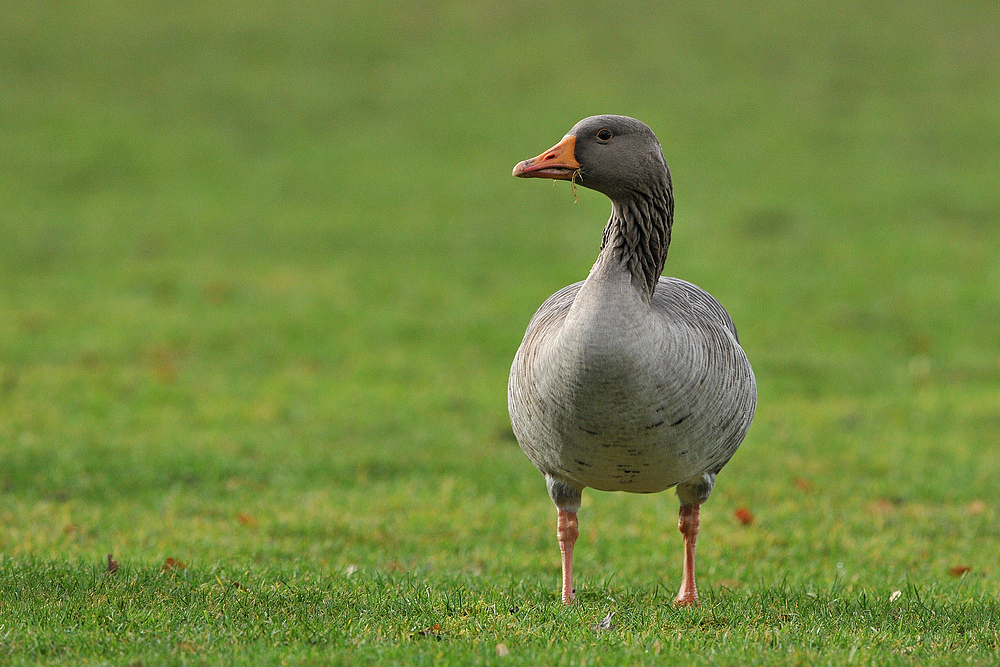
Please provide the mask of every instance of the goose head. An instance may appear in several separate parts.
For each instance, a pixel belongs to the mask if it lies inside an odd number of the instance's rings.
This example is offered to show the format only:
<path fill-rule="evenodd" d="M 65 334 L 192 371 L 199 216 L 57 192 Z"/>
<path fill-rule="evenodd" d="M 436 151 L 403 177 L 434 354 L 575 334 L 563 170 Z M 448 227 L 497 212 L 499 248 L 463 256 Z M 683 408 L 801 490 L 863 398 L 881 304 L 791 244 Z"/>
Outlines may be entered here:
<path fill-rule="evenodd" d="M 648 195 L 670 187 L 670 176 L 659 142 L 648 126 L 633 118 L 615 115 L 597 115 L 580 120 L 556 145 L 537 156 L 518 163 L 513 170 L 513 176 L 525 178 L 548 178 L 556 180 L 568 180 L 606 195 L 614 201 L 628 199 L 635 194 Z"/>

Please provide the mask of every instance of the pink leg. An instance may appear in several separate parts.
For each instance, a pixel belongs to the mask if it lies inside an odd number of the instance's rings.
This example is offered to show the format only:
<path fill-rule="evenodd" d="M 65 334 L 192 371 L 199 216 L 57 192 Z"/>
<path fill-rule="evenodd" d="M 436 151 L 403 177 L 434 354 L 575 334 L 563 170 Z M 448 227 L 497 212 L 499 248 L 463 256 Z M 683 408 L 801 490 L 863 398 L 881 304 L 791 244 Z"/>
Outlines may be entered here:
<path fill-rule="evenodd" d="M 564 604 L 571 604 L 575 598 L 573 583 L 572 566 L 573 548 L 579 534 L 577 515 L 576 511 L 558 510 L 557 535 L 562 556 L 562 600 Z"/>
<path fill-rule="evenodd" d="M 679 513 L 679 529 L 684 539 L 684 556 L 682 582 L 676 601 L 677 606 L 686 606 L 699 605 L 699 600 L 695 580 L 695 548 L 700 522 L 700 505 L 695 505 L 681 507 Z"/>

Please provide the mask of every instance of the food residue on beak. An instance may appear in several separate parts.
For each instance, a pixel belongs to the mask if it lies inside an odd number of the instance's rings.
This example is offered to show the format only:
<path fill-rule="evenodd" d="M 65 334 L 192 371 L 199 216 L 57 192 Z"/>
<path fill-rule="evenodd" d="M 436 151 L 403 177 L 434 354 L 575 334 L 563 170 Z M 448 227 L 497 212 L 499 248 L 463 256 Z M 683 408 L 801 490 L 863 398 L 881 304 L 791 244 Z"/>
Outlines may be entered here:
<path fill-rule="evenodd" d="M 555 180 L 567 180 L 574 181 L 578 177 L 581 166 L 575 157 L 576 135 L 567 135 L 558 143 L 550 149 L 535 157 L 518 163 L 514 168 L 512 174 L 517 177 L 528 178 L 551 178 Z"/>

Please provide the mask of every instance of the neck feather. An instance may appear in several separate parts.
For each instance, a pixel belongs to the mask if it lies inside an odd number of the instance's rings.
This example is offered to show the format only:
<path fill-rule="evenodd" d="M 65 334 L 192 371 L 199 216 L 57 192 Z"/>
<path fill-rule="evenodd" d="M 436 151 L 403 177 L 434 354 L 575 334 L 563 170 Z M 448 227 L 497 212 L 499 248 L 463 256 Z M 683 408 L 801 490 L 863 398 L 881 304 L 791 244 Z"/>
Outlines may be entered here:
<path fill-rule="evenodd" d="M 649 192 L 630 192 L 628 196 L 613 200 L 612 214 L 604 231 L 600 253 L 621 266 L 629 272 L 636 287 L 652 295 L 664 266 L 670 241 L 674 204 L 669 174 L 664 182 Z"/>

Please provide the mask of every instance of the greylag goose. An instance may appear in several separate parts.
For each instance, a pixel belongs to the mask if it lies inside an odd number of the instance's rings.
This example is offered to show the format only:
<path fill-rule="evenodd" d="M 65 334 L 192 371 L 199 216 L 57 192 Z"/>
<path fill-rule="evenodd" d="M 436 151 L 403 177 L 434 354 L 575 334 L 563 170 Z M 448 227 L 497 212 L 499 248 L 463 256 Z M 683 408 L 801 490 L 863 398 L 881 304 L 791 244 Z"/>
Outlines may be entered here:
<path fill-rule="evenodd" d="M 562 558 L 562 601 L 568 605 L 574 598 L 572 560 L 583 488 L 652 494 L 675 486 L 680 505 L 678 526 L 684 542 L 683 574 L 677 605 L 698 604 L 695 576 L 695 545 L 699 529 L 700 505 L 709 498 L 718 473 L 734 454 L 751 424 L 756 404 L 756 381 L 730 316 L 711 294 L 684 280 L 661 277 L 670 240 L 674 204 L 670 174 L 657 138 L 646 124 L 625 116 L 601 115 L 581 120 L 552 148 L 513 167 L 514 177 L 566 180 L 605 194 L 613 204 L 597 259 L 586 280 L 561 289 L 546 300 L 531 319 L 510 371 L 508 401 L 513 430 L 522 450 L 544 476 L 550 496 L 557 509 L 557 536 Z"/>

